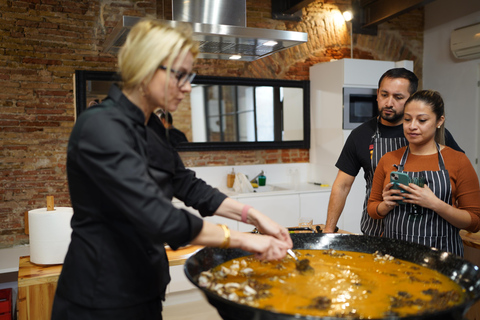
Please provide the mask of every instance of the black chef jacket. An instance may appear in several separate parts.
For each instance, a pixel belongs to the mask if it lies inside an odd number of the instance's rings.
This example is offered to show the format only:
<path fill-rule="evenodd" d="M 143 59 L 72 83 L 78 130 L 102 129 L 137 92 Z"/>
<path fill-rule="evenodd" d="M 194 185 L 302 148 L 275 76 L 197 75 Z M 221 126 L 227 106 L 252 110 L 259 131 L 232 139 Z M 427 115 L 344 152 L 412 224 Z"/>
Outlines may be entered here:
<path fill-rule="evenodd" d="M 195 177 L 194 172 L 185 168 L 177 152 L 166 143 L 161 131 L 156 132 L 144 125 L 145 119 L 143 112 L 126 98 L 115 84 L 110 90 L 109 95 L 102 104 L 91 107 L 81 114 L 74 127 L 68 144 L 67 171 L 71 201 L 74 212 L 71 223 L 73 231 L 69 248 L 58 283 L 56 294 L 87 308 L 116 308 L 132 306 L 158 299 L 163 299 L 166 286 L 170 280 L 164 242 L 174 249 L 187 243 L 197 236 L 202 227 L 202 220 L 184 210 L 175 208 L 171 202 L 173 196 L 198 209 L 202 215 L 212 215 L 226 196 Z"/>
<path fill-rule="evenodd" d="M 188 140 L 183 132 L 173 126 L 168 129 L 169 136 L 169 140 L 174 147 L 178 146 L 181 143 L 188 143 Z"/>

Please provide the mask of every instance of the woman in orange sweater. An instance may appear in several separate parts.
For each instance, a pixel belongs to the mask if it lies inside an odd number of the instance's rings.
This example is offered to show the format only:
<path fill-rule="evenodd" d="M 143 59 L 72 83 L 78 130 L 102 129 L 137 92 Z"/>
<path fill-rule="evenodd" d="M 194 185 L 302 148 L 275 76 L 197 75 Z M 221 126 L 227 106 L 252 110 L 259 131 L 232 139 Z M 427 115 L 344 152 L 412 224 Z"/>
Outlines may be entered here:
<path fill-rule="evenodd" d="M 406 102 L 403 127 L 405 136 L 409 142 L 408 146 L 386 154 L 381 158 L 374 176 L 372 189 L 367 208 L 369 215 L 375 219 L 384 219 L 385 229 L 383 236 L 418 243 L 463 256 L 463 244 L 458 230 L 463 229 L 476 233 L 480 228 L 480 188 L 476 173 L 468 158 L 463 154 L 444 145 L 444 103 L 439 93 L 430 89 L 414 93 Z M 392 187 L 390 176 L 393 171 L 402 172 L 408 175 L 410 183 L 408 185 L 400 184 L 398 189 Z"/>

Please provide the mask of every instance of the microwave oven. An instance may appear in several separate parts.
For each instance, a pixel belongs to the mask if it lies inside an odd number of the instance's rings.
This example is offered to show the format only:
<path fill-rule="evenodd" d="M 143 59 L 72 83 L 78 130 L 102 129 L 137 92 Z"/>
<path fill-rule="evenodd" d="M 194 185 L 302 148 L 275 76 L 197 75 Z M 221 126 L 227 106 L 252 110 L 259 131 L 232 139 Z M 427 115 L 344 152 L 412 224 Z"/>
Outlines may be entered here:
<path fill-rule="evenodd" d="M 343 87 L 343 129 L 350 130 L 355 128 L 364 122 L 378 115 L 378 107 L 376 99 L 377 97 L 376 89 L 370 88 L 348 87 Z"/>

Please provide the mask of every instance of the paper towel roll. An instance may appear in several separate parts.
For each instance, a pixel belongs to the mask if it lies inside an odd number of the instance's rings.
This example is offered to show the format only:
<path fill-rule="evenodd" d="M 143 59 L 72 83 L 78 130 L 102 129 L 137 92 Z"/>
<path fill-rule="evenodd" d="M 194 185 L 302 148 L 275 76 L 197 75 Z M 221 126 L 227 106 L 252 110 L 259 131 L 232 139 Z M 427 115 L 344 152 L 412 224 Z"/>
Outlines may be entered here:
<path fill-rule="evenodd" d="M 30 261 L 37 264 L 62 264 L 64 260 L 71 238 L 71 234 L 72 230 L 70 226 L 70 222 L 73 214 L 73 209 L 69 207 L 55 207 L 53 211 L 48 211 L 47 208 L 43 208 L 32 210 L 28 212 L 29 226 L 30 252 Z"/>

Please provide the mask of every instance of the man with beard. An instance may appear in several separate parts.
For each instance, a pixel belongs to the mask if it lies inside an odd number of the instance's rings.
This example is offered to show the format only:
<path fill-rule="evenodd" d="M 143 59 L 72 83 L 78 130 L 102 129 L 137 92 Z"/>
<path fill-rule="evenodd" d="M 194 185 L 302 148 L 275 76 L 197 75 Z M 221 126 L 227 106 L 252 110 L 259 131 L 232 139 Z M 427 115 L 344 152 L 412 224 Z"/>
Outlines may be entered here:
<path fill-rule="evenodd" d="M 381 236 L 383 232 L 383 224 L 382 219 L 373 220 L 368 214 L 366 209 L 371 190 L 373 176 L 379 160 L 385 153 L 399 149 L 408 143 L 404 136 L 403 125 L 404 104 L 411 94 L 417 91 L 418 79 L 414 73 L 404 68 L 393 68 L 384 73 L 380 79 L 377 91 L 377 99 L 379 115 L 364 123 L 352 131 L 347 140 L 336 164 L 338 172 L 332 187 L 328 208 L 326 226 L 323 232 L 335 232 L 337 222 L 344 208 L 346 200 L 356 176 L 361 168 L 363 168 L 366 182 L 366 194 L 361 216 L 361 230 L 365 235 Z M 463 152 L 449 132 L 445 129 L 445 137 L 446 145 L 456 150 Z"/>

